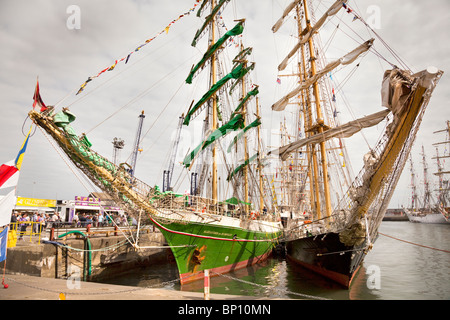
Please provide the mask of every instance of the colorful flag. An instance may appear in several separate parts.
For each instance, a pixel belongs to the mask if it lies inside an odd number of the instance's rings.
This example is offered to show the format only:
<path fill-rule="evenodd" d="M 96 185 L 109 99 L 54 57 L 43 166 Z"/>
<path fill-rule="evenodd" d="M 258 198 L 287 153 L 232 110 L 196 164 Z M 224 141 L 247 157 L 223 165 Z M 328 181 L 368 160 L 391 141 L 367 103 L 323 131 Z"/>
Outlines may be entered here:
<path fill-rule="evenodd" d="M 41 107 L 40 111 L 42 112 L 46 110 L 47 108 L 43 101 L 42 101 L 39 90 L 39 83 L 37 79 L 37 82 L 34 95 L 33 97 L 34 101 L 33 105 L 33 109 L 35 109 L 36 105 L 37 105 Z"/>
<path fill-rule="evenodd" d="M 24 154 L 26 150 L 30 135 L 32 126 L 30 129 L 15 160 L 12 160 L 0 166 L 0 189 L 3 189 L 17 186 L 19 175 L 19 171 L 21 167 L 23 159 Z M 0 226 L 6 225 L 10 223 L 11 214 L 16 202 L 15 189 L 14 189 L 5 196 L 0 199 Z"/>
<path fill-rule="evenodd" d="M 8 228 L 5 228 L 0 234 L 0 262 L 4 261 L 6 258 L 7 240 L 8 232 Z"/>
<path fill-rule="evenodd" d="M 20 170 L 25 152 L 27 147 L 31 131 L 32 127 L 31 125 L 28 133 L 15 160 L 15 167 L 19 170 Z"/>
<path fill-rule="evenodd" d="M 12 161 L 10 161 L 5 164 L 0 165 L 0 189 L 11 187 L 17 185 L 18 179 L 18 171 L 19 171 L 13 164 L 15 163 Z"/>

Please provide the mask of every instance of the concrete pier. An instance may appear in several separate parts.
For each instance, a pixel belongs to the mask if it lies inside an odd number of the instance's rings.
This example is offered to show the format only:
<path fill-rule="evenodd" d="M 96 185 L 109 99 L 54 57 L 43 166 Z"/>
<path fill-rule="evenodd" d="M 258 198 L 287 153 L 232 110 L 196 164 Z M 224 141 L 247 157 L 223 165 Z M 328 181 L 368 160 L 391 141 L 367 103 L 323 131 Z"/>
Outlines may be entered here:
<path fill-rule="evenodd" d="M 170 248 L 163 248 L 166 243 L 164 238 L 160 232 L 147 231 L 141 232 L 138 244 L 146 249 L 137 249 L 132 244 L 134 240 L 128 241 L 126 237 L 119 232 L 106 235 L 99 233 L 85 237 L 86 233 L 69 229 L 70 231 L 58 234 L 63 235 L 69 233 L 66 237 L 58 238 L 58 235 L 51 243 L 41 239 L 41 244 L 35 239 L 18 240 L 15 247 L 7 249 L 6 272 L 10 274 L 28 275 L 47 278 L 66 279 L 72 275 L 74 270 L 82 272 L 83 280 L 99 280 L 117 275 L 137 266 L 146 266 L 158 262 L 167 262 L 171 254 Z M 0 269 L 4 269 L 4 262 L 0 262 Z"/>
<path fill-rule="evenodd" d="M 79 282 L 79 289 L 76 284 L 69 280 L 59 279 L 53 279 L 22 275 L 13 275 L 7 274 L 4 281 L 8 285 L 7 289 L 0 287 L 0 300 L 60 300 L 60 294 L 63 293 L 66 300 L 203 300 L 203 292 L 191 292 L 153 288 L 145 288 L 97 283 L 93 282 Z M 210 294 L 210 300 L 265 300 L 264 298 L 218 294 Z"/>

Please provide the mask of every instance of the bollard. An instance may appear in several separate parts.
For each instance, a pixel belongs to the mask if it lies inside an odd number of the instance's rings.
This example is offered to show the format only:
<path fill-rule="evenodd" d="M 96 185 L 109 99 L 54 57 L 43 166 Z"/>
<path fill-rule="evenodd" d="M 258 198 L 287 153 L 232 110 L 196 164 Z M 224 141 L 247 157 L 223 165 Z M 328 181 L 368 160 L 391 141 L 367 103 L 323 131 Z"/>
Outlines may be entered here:
<path fill-rule="evenodd" d="M 204 300 L 210 300 L 210 279 L 209 270 L 204 270 Z"/>
<path fill-rule="evenodd" d="M 50 231 L 49 241 L 50 239 L 50 241 L 54 241 L 55 239 L 55 229 L 53 226 Z"/>

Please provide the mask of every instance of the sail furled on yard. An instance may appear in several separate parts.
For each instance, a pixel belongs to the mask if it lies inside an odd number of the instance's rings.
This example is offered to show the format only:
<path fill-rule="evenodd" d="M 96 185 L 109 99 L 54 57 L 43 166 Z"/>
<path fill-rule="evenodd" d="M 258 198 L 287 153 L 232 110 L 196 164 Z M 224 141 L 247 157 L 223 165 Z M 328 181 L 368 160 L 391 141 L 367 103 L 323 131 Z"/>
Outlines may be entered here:
<path fill-rule="evenodd" d="M 206 140 L 204 141 L 186 156 L 183 162 L 183 165 L 188 168 L 191 164 L 191 163 L 200 151 L 204 150 L 206 148 L 214 142 L 220 138 L 226 135 L 231 132 L 236 131 L 244 127 L 244 120 L 242 114 L 237 114 L 227 123 L 210 134 Z"/>
<path fill-rule="evenodd" d="M 189 125 L 191 118 L 197 110 L 199 110 L 202 105 L 207 101 L 223 86 L 231 79 L 240 79 L 244 76 L 251 70 L 254 68 L 254 63 L 247 67 L 246 68 L 242 62 L 234 69 L 228 74 L 211 87 L 208 92 L 203 95 L 203 96 L 188 112 L 183 123 L 185 125 Z"/>
<path fill-rule="evenodd" d="M 200 38 L 211 22 L 215 16 L 223 6 L 225 4 L 229 2 L 231 0 L 220 0 L 220 1 L 213 9 L 210 15 L 208 15 L 205 19 L 205 21 L 201 28 L 197 31 L 195 35 L 191 45 L 194 47 L 196 46 L 197 42 Z M 198 15 L 201 15 L 201 12 L 199 11 Z"/>
<path fill-rule="evenodd" d="M 228 154 L 230 152 L 231 152 L 233 146 L 237 144 L 237 143 L 244 135 L 247 131 L 253 128 L 255 128 L 261 125 L 261 120 L 262 119 L 258 118 L 257 119 L 248 125 L 237 134 L 232 141 L 227 149 Z"/>
<path fill-rule="evenodd" d="M 310 137 L 298 140 L 291 143 L 278 149 L 269 152 L 269 154 L 279 154 L 281 160 L 285 161 L 289 156 L 292 152 L 308 144 L 317 144 L 336 137 L 343 138 L 347 138 L 360 131 L 361 129 L 371 127 L 380 123 L 391 111 L 388 109 L 386 109 L 381 111 L 359 119 L 351 121 L 343 125 L 327 130 L 322 133 L 316 134 Z"/>
<path fill-rule="evenodd" d="M 299 49 L 301 45 L 305 44 L 322 26 L 328 18 L 335 15 L 343 6 L 348 0 L 337 0 L 324 14 L 316 23 L 314 26 L 309 29 L 307 28 L 302 32 L 300 41 L 296 45 L 290 52 L 278 67 L 278 70 L 281 71 L 285 69 L 288 63 L 289 59 L 291 59 Z M 276 33 L 281 26 L 285 18 L 299 2 L 298 0 L 295 0 L 286 8 L 282 16 L 273 27 L 272 31 Z"/>
<path fill-rule="evenodd" d="M 219 50 L 222 46 L 230 37 L 235 36 L 242 34 L 244 28 L 244 24 L 241 20 L 235 27 L 230 30 L 223 36 L 214 44 L 210 47 L 204 55 L 201 61 L 195 66 L 191 70 L 189 75 L 186 80 L 186 83 L 191 84 L 194 76 L 200 70 L 204 67 L 207 61 L 211 58 L 213 54 Z"/>
<path fill-rule="evenodd" d="M 319 71 L 313 76 L 303 81 L 300 85 L 278 101 L 272 105 L 272 110 L 276 111 L 280 111 L 284 110 L 288 103 L 290 99 L 296 96 L 303 90 L 309 87 L 316 82 L 323 76 L 337 67 L 341 65 L 347 65 L 355 61 L 360 55 L 369 50 L 373 43 L 374 39 L 370 39 L 358 47 L 341 58 L 326 65 L 323 69 Z"/>
<path fill-rule="evenodd" d="M 259 86 L 256 86 L 253 90 L 249 91 L 245 97 L 242 100 L 236 108 L 233 114 L 235 114 L 239 112 L 245 104 L 246 102 L 247 104 L 248 100 L 254 96 L 256 96 L 259 92 Z"/>
<path fill-rule="evenodd" d="M 260 153 L 257 153 L 245 161 L 240 165 L 237 167 L 232 171 L 230 173 L 227 178 L 227 181 L 230 181 L 234 175 L 235 176 L 238 173 L 245 167 L 258 158 L 259 154 Z"/>

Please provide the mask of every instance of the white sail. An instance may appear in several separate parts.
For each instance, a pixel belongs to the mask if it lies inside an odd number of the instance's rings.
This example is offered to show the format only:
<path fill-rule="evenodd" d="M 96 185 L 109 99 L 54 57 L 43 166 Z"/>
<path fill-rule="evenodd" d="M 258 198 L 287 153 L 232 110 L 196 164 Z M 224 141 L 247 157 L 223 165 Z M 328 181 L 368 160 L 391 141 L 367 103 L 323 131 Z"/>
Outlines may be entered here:
<path fill-rule="evenodd" d="M 308 138 L 301 139 L 272 151 L 268 154 L 278 154 L 283 161 L 284 161 L 288 158 L 290 153 L 308 144 L 317 144 L 325 141 L 335 137 L 340 137 L 347 138 L 360 131 L 361 129 L 371 127 L 381 122 L 390 112 L 389 108 L 381 111 L 359 119 L 352 121 L 340 126 L 330 129 L 319 134 L 314 135 Z"/>
<path fill-rule="evenodd" d="M 316 82 L 324 75 L 331 71 L 340 65 L 347 65 L 351 63 L 357 59 L 360 55 L 369 50 L 373 43 L 374 39 L 372 38 L 361 45 L 341 58 L 327 65 L 313 76 L 305 80 L 302 84 L 272 105 L 272 110 L 276 111 L 280 111 L 284 110 L 288 103 L 290 99 L 294 97 L 299 94 L 302 90 L 307 88 Z"/>
<path fill-rule="evenodd" d="M 313 34 L 317 33 L 322 26 L 325 22 L 327 18 L 335 15 L 343 6 L 343 4 L 347 2 L 347 0 L 337 0 L 325 13 L 316 23 L 310 30 L 306 29 L 302 34 L 303 36 L 294 48 L 290 52 L 287 57 L 283 60 L 281 64 L 279 65 L 278 70 L 281 71 L 285 69 L 291 57 L 297 52 L 301 45 L 306 43 L 312 36 Z M 281 26 L 284 18 L 285 18 L 298 2 L 299 1 L 295 1 L 289 5 L 286 9 L 283 15 L 273 27 L 271 31 L 276 32 Z"/>
<path fill-rule="evenodd" d="M 284 11 L 282 16 L 275 24 L 272 28 L 273 33 L 277 32 L 282 25 L 284 21 L 284 20 L 292 10 L 300 1 L 301 0 L 294 0 L 293 2 L 288 5 Z"/>

